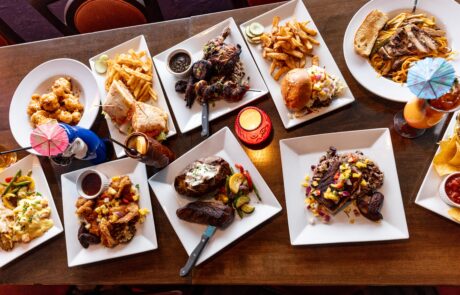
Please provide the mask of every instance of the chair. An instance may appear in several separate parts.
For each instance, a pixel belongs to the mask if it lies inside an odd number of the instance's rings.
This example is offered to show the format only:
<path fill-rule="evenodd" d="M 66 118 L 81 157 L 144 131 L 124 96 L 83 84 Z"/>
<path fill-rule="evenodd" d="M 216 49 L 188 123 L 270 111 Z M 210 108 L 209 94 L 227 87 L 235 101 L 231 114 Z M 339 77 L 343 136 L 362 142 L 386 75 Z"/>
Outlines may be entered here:
<path fill-rule="evenodd" d="M 7 23 L 3 21 L 4 20 L 0 18 L 0 47 L 19 43 L 23 43 L 24 41 L 16 32 L 9 27 Z"/>
<path fill-rule="evenodd" d="M 162 20 L 161 14 L 155 0 L 144 0 L 144 5 L 135 0 L 70 0 L 66 3 L 64 14 L 65 24 L 51 11 L 49 6 L 59 0 L 28 0 L 33 7 L 52 24 L 65 35 L 70 35 L 80 33 L 85 33 L 116 28 L 142 24 L 149 22 Z"/>

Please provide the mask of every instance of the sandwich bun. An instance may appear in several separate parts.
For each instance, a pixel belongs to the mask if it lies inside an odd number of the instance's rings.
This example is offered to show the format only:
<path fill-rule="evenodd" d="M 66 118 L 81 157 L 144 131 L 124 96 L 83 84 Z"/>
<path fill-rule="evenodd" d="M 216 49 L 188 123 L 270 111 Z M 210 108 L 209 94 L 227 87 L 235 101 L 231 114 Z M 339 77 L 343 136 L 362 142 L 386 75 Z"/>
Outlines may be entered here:
<path fill-rule="evenodd" d="M 312 95 L 312 85 L 310 76 L 307 70 L 305 69 L 296 68 L 289 71 L 283 78 L 281 85 L 281 91 L 284 102 L 287 108 L 291 111 L 299 111 L 305 108 Z"/>

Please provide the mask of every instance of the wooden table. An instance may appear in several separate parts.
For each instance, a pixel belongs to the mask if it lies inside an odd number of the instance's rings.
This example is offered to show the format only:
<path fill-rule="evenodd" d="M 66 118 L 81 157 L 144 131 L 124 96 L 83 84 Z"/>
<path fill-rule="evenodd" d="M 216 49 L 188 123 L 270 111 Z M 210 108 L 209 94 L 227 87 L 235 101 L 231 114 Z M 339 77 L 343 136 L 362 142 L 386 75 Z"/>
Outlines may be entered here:
<path fill-rule="evenodd" d="M 268 113 L 274 123 L 274 137 L 270 144 L 262 150 L 245 149 L 281 204 L 285 205 L 279 146 L 279 139 L 331 132 L 383 127 L 390 128 L 410 235 L 410 239 L 401 241 L 296 247 L 290 246 L 286 210 L 251 232 L 196 269 L 190 277 L 180 278 L 178 272 L 187 259 L 187 255 L 155 197 L 151 193 L 159 246 L 157 250 L 146 253 L 68 269 L 64 233 L 6 266 L 0 270 L 0 283 L 89 284 L 129 284 L 140 283 L 163 284 L 274 284 L 278 285 L 387 284 L 460 284 L 460 271 L 457 254 L 460 238 L 458 225 L 414 204 L 414 199 L 434 153 L 446 121 L 427 131 L 425 135 L 415 140 L 403 139 L 392 130 L 393 115 L 404 105 L 384 100 L 368 92 L 353 79 L 344 62 L 342 44 L 345 29 L 352 16 L 367 1 L 310 0 L 306 4 L 356 99 L 352 105 L 287 131 L 283 125 L 269 95 L 253 103 Z M 153 55 L 232 15 L 239 24 L 280 4 L 274 4 L 159 23 L 18 45 L 0 49 L 0 142 L 12 148 L 17 146 L 9 130 L 8 113 L 11 97 L 23 77 L 36 66 L 50 59 L 67 57 L 79 60 L 88 65 L 88 59 L 96 54 L 143 33 Z M 63 219 L 61 197 L 59 174 L 87 165 L 80 163 L 66 169 L 53 167 L 47 159 L 41 159 L 62 221 Z M 169 146 L 180 156 L 202 140 L 199 129 L 186 134 L 179 134 L 168 141 Z M 225 126 L 233 126 L 235 112 L 216 120 L 211 124 L 213 133 Z M 100 115 L 92 130 L 101 135 L 107 134 L 107 125 Z"/>

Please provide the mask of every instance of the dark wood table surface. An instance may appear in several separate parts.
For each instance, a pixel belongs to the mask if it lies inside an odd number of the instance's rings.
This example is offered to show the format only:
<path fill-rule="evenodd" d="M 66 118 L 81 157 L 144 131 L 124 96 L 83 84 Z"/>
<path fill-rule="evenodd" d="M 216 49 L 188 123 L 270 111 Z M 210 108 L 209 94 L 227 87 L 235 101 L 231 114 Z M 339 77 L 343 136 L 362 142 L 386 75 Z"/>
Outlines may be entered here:
<path fill-rule="evenodd" d="M 332 132 L 385 127 L 390 129 L 410 236 L 409 240 L 297 247 L 290 246 L 286 210 L 244 236 L 197 268 L 186 278 L 179 277 L 178 273 L 188 257 L 153 193 L 151 195 L 159 247 L 154 251 L 68 269 L 64 233 L 45 243 L 0 270 L 0 283 L 49 284 L 130 284 L 140 283 L 161 284 L 274 284 L 279 285 L 398 284 L 460 284 L 460 269 L 458 265 L 458 246 L 460 242 L 460 230 L 458 225 L 416 205 L 414 200 L 446 124 L 446 120 L 416 140 L 401 139 L 392 128 L 394 114 L 403 108 L 403 104 L 395 103 L 380 98 L 367 91 L 354 80 L 346 66 L 342 50 L 342 42 L 346 27 L 352 16 L 367 1 L 309 0 L 306 5 L 326 42 L 356 99 L 354 104 L 287 131 L 284 127 L 269 94 L 253 104 L 266 111 L 273 121 L 274 137 L 264 149 L 255 150 L 244 148 L 280 202 L 285 207 L 284 191 L 279 146 L 279 139 Z M 76 59 L 88 65 L 88 59 L 96 54 L 141 34 L 145 34 L 152 56 L 230 16 L 239 24 L 280 4 L 267 5 L 159 23 L 12 46 L 0 49 L 0 143 L 12 148 L 17 146 L 9 129 L 8 116 L 10 101 L 17 86 L 25 75 L 36 66 L 50 59 L 65 57 Z M 53 167 L 47 159 L 41 159 L 61 220 L 63 219 L 60 180 L 60 174 L 88 165 L 81 162 L 65 168 Z M 180 156 L 203 140 L 198 129 L 186 134 L 178 134 L 166 143 Z M 225 126 L 234 126 L 235 111 L 212 122 L 211 129 L 215 132 Z M 108 134 L 105 121 L 100 115 L 92 129 L 100 135 Z M 150 177 L 154 170 L 148 169 Z"/>

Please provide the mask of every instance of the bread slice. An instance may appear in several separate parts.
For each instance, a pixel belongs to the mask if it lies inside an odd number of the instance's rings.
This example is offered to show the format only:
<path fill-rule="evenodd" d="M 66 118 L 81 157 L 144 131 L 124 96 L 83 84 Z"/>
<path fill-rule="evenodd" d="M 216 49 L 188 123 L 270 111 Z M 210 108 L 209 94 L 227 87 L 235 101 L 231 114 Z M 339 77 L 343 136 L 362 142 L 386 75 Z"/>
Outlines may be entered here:
<path fill-rule="evenodd" d="M 354 40 L 354 47 L 357 53 L 367 58 L 370 54 L 378 36 L 379 32 L 385 25 L 388 22 L 389 18 L 386 14 L 379 10 L 374 10 L 367 15 L 365 19 L 356 32 Z"/>
<path fill-rule="evenodd" d="M 162 132 L 168 133 L 168 128 L 167 124 L 168 120 L 168 115 L 161 109 L 155 106 L 148 104 L 140 102 L 135 102 L 135 108 L 132 120 L 132 126 L 135 131 L 144 133 L 150 136 L 155 137 Z"/>
<path fill-rule="evenodd" d="M 112 83 L 108 92 L 106 100 L 102 108 L 105 113 L 111 118 L 113 122 L 120 126 L 124 124 L 127 121 L 131 119 L 132 110 L 135 100 L 131 93 L 121 80 L 114 80 Z"/>

